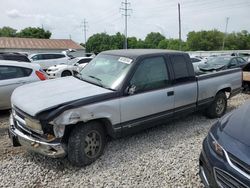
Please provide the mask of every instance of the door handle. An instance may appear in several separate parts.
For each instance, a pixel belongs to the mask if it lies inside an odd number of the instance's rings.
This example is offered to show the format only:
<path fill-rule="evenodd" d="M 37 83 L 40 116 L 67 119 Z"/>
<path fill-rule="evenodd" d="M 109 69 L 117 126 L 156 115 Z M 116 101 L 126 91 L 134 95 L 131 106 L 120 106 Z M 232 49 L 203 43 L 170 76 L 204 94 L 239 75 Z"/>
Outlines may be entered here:
<path fill-rule="evenodd" d="M 174 95 L 174 91 L 169 91 L 168 93 L 167 91 L 167 96 L 173 96 Z"/>

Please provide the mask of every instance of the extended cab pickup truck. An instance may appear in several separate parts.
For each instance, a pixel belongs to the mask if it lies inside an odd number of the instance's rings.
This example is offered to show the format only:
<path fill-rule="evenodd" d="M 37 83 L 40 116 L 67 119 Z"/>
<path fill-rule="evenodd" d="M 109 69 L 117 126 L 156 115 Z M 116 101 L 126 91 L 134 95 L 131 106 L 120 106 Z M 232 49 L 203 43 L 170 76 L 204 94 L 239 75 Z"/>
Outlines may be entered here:
<path fill-rule="evenodd" d="M 220 117 L 225 113 L 228 98 L 240 92 L 242 80 L 242 71 L 238 69 L 227 70 L 219 72 L 196 76 L 188 54 L 181 52 L 147 49 L 149 50 L 118 50 L 102 52 L 95 58 L 75 77 L 68 77 L 31 84 L 16 89 L 12 96 L 12 113 L 10 119 L 9 134 L 14 146 L 24 145 L 27 149 L 55 158 L 66 156 L 73 165 L 83 166 L 89 164 L 97 159 L 103 152 L 107 137 L 118 137 L 162 123 L 166 120 L 198 110 L 204 109 L 210 118 Z"/>

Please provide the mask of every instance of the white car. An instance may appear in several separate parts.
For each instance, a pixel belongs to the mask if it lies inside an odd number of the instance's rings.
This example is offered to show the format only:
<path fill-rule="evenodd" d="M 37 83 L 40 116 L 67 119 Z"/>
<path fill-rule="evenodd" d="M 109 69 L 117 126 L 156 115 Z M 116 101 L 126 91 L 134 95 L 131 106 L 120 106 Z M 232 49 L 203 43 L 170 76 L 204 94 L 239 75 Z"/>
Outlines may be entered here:
<path fill-rule="evenodd" d="M 69 76 L 73 75 L 77 73 L 81 70 L 82 70 L 84 66 L 85 66 L 94 58 L 90 57 L 79 57 L 72 59 L 68 64 L 64 64 L 56 65 L 49 67 L 46 72 L 47 74 L 50 79 L 61 77 Z"/>
<path fill-rule="evenodd" d="M 38 54 L 31 54 L 29 57 L 29 58 L 31 61 L 31 62 L 39 64 L 43 70 L 47 70 L 50 67 L 54 65 L 63 64 L 68 64 L 68 62 L 73 58 L 65 53 L 40 53 Z"/>
<path fill-rule="evenodd" d="M 10 99 L 12 92 L 18 87 L 29 83 L 44 80 L 48 79 L 45 73 L 38 64 L 29 63 L 21 62 L 14 61 L 0 60 L 0 110 L 8 109 L 11 108 Z M 23 93 L 24 96 L 27 93 Z"/>

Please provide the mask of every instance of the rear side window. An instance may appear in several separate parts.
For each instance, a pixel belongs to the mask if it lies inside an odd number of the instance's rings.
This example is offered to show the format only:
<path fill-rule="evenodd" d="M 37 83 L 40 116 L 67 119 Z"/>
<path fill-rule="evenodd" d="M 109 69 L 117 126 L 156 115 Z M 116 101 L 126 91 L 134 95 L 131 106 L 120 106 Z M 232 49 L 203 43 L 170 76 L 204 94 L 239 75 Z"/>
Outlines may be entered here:
<path fill-rule="evenodd" d="M 237 58 L 237 60 L 239 64 L 243 64 L 247 62 L 242 58 Z"/>
<path fill-rule="evenodd" d="M 12 66 L 0 66 L 0 80 L 3 80 L 12 79 L 26 77 L 31 75 L 32 71 L 32 69 L 20 67 Z"/>
<path fill-rule="evenodd" d="M 196 58 L 190 58 L 192 63 L 200 62 L 202 60 L 200 60 Z"/>
<path fill-rule="evenodd" d="M 189 81 L 190 75 L 188 71 L 188 65 L 186 60 L 184 56 L 178 55 L 174 55 L 170 57 L 171 59 L 172 64 L 174 72 L 175 77 L 175 81 L 178 83 L 180 82 L 184 82 Z"/>
<path fill-rule="evenodd" d="M 41 60 L 43 59 L 43 55 L 41 54 L 37 54 L 39 55 L 35 55 L 32 57 L 30 58 L 34 61 L 39 60 Z"/>
<path fill-rule="evenodd" d="M 5 60 L 17 61 L 26 62 L 30 62 L 30 61 L 26 56 L 20 55 L 1 55 L 0 59 Z"/>
<path fill-rule="evenodd" d="M 77 64 L 87 63 L 91 61 L 93 59 L 87 58 L 86 59 L 82 59 L 76 63 L 79 63 Z"/>

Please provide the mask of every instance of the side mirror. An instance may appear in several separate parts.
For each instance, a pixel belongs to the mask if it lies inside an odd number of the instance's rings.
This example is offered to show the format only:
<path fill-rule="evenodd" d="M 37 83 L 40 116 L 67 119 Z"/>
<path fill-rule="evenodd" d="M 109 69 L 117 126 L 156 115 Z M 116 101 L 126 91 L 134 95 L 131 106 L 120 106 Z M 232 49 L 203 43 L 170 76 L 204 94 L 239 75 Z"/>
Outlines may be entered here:
<path fill-rule="evenodd" d="M 79 63 L 75 63 L 74 66 L 79 66 Z"/>
<path fill-rule="evenodd" d="M 126 90 L 126 94 L 131 95 L 133 95 L 134 94 L 136 90 L 136 86 L 134 85 L 129 86 Z"/>

